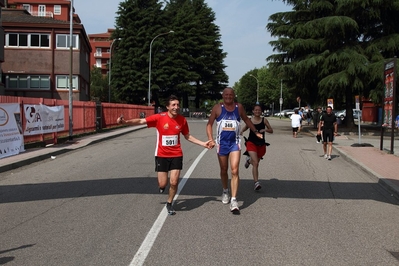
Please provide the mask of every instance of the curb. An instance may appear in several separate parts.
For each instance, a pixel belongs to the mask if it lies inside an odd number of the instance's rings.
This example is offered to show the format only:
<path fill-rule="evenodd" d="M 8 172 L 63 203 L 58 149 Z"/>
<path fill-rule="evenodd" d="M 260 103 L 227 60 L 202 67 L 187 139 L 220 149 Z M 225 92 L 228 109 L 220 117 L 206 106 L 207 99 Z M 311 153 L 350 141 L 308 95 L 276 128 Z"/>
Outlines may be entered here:
<path fill-rule="evenodd" d="M 390 180 L 383 177 L 378 174 L 371 169 L 354 159 L 348 155 L 343 151 L 333 145 L 333 149 L 337 152 L 344 158 L 348 161 L 360 167 L 362 171 L 363 171 L 370 174 L 373 178 L 373 180 L 379 182 L 377 183 L 392 195 L 390 196 L 394 196 L 397 199 L 399 200 L 399 187 L 395 184 L 393 184 Z"/>
<path fill-rule="evenodd" d="M 333 150 L 334 150 L 338 153 L 344 158 L 348 161 L 359 166 L 361 170 L 365 172 L 370 174 L 372 176 L 374 181 L 377 181 L 379 185 L 387 191 L 394 197 L 399 200 L 399 186 L 391 182 L 390 180 L 383 177 L 378 174 L 371 169 L 356 160 L 348 155 L 348 154 L 337 147 L 333 145 Z M 314 136 L 316 136 L 309 130 L 306 131 Z"/>
<path fill-rule="evenodd" d="M 29 158 L 23 159 L 19 161 L 4 165 L 0 165 L 0 173 L 12 170 L 37 162 L 47 159 L 52 156 L 57 156 L 66 153 L 70 151 L 79 149 L 84 147 L 117 137 L 136 131 L 147 127 L 143 126 L 136 126 L 138 127 L 133 127 L 129 130 L 119 132 L 115 132 L 107 136 L 102 137 L 100 135 L 96 134 L 91 135 L 91 137 L 96 136 L 100 136 L 99 138 L 87 142 L 87 143 L 77 147 L 71 148 L 68 146 L 62 147 L 63 143 L 59 147 L 53 146 L 54 147 L 59 148 L 55 150 Z M 47 148 L 37 148 L 37 150 L 42 150 Z M 13 156 L 18 156 L 17 154 Z M 85 139 L 89 139 L 89 137 Z M 86 138 L 81 138 L 84 139 Z"/>

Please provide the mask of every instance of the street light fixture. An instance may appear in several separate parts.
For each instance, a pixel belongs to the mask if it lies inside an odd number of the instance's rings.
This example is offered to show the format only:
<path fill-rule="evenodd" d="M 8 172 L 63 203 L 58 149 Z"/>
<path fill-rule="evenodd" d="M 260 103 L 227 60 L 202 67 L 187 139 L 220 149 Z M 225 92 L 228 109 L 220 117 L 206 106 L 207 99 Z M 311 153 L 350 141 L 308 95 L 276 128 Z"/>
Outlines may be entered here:
<path fill-rule="evenodd" d="M 115 38 L 117 39 L 113 39 L 112 43 L 111 41 L 110 50 L 109 63 L 108 80 L 109 93 L 109 97 L 108 102 L 110 102 L 111 96 L 111 65 L 112 55 L 112 51 L 113 45 L 116 40 L 121 40 L 121 38 Z"/>
<path fill-rule="evenodd" d="M 257 83 L 257 93 L 256 104 L 259 104 L 259 82 L 258 77 L 257 79 L 254 75 L 250 74 L 250 76 L 256 79 Z"/>
<path fill-rule="evenodd" d="M 163 35 L 169 34 L 170 33 L 174 33 L 173 29 L 168 32 L 162 33 L 158 35 L 153 38 L 150 44 L 149 57 L 149 73 L 148 90 L 148 106 L 151 106 L 150 100 L 151 92 L 151 63 L 152 57 L 151 55 L 152 45 L 155 39 Z"/>

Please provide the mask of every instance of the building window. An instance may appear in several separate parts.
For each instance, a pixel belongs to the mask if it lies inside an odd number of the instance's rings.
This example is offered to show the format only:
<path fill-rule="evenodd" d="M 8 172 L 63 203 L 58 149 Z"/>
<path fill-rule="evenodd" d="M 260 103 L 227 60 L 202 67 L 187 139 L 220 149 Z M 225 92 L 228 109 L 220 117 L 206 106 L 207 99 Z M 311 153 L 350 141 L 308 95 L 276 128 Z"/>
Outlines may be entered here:
<path fill-rule="evenodd" d="M 38 5 L 38 16 L 41 17 L 45 17 L 46 15 L 46 5 Z"/>
<path fill-rule="evenodd" d="M 54 15 L 61 15 L 61 5 L 54 5 Z"/>
<path fill-rule="evenodd" d="M 50 35 L 46 34 L 31 34 L 31 39 L 30 46 L 33 47 L 50 47 Z"/>
<path fill-rule="evenodd" d="M 70 35 L 64 34 L 57 34 L 56 38 L 57 48 L 70 48 Z M 73 40 L 72 45 L 74 49 L 77 49 L 78 47 L 78 37 L 77 35 L 73 35 Z"/>
<path fill-rule="evenodd" d="M 96 48 L 95 56 L 102 56 L 102 48 Z"/>
<path fill-rule="evenodd" d="M 69 76 L 65 75 L 57 75 L 56 78 L 56 88 L 59 89 L 69 89 Z M 78 81 L 77 76 L 73 76 L 72 79 L 72 86 L 73 90 L 77 90 L 78 88 Z"/>
<path fill-rule="evenodd" d="M 45 48 L 49 48 L 50 46 L 50 35 L 48 34 L 37 34 L 33 33 L 29 34 L 23 33 L 9 33 L 7 34 L 6 35 L 5 42 L 5 46 L 8 47 L 31 47 L 38 48 L 36 47 Z"/>
<path fill-rule="evenodd" d="M 28 75 L 7 75 L 6 78 L 6 88 L 11 89 L 25 89 L 46 90 L 50 89 L 50 76 L 46 75 L 36 75 L 32 76 Z"/>
<path fill-rule="evenodd" d="M 31 12 L 31 5 L 29 4 L 23 4 L 23 9 L 27 10 L 30 14 Z"/>
<path fill-rule="evenodd" d="M 96 67 L 101 68 L 102 65 L 101 60 L 102 59 L 96 59 Z"/>

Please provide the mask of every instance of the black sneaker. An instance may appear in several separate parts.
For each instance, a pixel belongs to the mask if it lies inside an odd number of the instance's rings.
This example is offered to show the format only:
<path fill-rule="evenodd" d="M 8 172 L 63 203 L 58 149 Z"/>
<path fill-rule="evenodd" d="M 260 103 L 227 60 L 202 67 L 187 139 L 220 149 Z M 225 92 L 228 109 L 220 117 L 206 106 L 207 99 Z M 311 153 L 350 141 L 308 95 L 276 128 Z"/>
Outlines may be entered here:
<path fill-rule="evenodd" d="M 172 204 L 167 202 L 166 204 L 166 208 L 169 215 L 175 215 L 176 213 L 174 209 L 173 208 Z"/>
<path fill-rule="evenodd" d="M 166 188 L 159 188 L 159 193 L 163 193 L 165 189 Z"/>

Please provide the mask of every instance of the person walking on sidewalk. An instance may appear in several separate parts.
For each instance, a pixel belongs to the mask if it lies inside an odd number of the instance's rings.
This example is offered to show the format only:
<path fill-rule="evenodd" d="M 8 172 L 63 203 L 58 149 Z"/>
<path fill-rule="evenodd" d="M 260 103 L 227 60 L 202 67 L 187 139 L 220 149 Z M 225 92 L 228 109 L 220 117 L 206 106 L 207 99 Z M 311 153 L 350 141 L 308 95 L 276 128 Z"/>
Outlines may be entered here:
<path fill-rule="evenodd" d="M 203 142 L 197 139 L 189 133 L 189 127 L 186 118 L 179 114 L 180 107 L 178 98 L 172 94 L 168 99 L 167 112 L 163 112 L 152 115 L 145 118 L 138 118 L 129 120 L 125 120 L 122 116 L 117 119 L 117 124 L 136 125 L 141 125 L 146 124 L 148 128 L 155 127 L 157 131 L 157 139 L 155 153 L 155 169 L 158 178 L 159 192 L 163 193 L 168 183 L 168 172 L 170 175 L 170 185 L 166 208 L 169 215 L 174 215 L 175 211 L 172 205 L 175 196 L 177 192 L 180 174 L 183 164 L 183 154 L 180 142 L 180 134 L 182 134 L 186 140 L 209 149 L 211 148 L 210 141 Z"/>
<path fill-rule="evenodd" d="M 322 115 L 320 121 L 318 130 L 318 134 L 321 134 L 321 128 L 323 128 L 322 132 L 323 144 L 324 158 L 330 160 L 331 160 L 332 146 L 334 139 L 334 138 L 337 134 L 337 119 L 335 115 L 332 111 L 332 107 L 328 106 L 326 110 L 326 113 Z"/>
<path fill-rule="evenodd" d="M 294 114 L 292 114 L 290 118 L 291 120 L 291 125 L 294 139 L 295 138 L 297 138 L 297 136 L 299 129 L 301 125 L 301 117 L 298 113 L 298 109 L 295 109 Z"/>
<path fill-rule="evenodd" d="M 223 90 L 222 97 L 223 101 L 213 106 L 206 128 L 208 138 L 211 142 L 211 146 L 217 145 L 217 152 L 220 169 L 220 175 L 223 188 L 222 203 L 227 204 L 230 202 L 230 211 L 237 214 L 239 210 L 237 199 L 237 195 L 239 183 L 239 169 L 241 145 L 240 132 L 240 122 L 242 118 L 245 123 L 255 134 L 258 138 L 262 138 L 262 134 L 259 133 L 251 121 L 247 116 L 243 107 L 240 103 L 235 103 L 235 94 L 233 89 L 228 87 Z M 231 174 L 231 198 L 230 198 L 228 186 L 228 170 L 229 164 L 230 162 Z M 215 120 L 217 121 L 216 136 L 216 141 L 214 140 L 212 128 Z"/>
<path fill-rule="evenodd" d="M 259 175 L 258 167 L 260 161 L 266 153 L 265 132 L 272 134 L 273 130 L 268 121 L 265 117 L 261 117 L 262 109 L 260 105 L 256 104 L 253 109 L 253 115 L 251 121 L 254 125 L 258 132 L 262 134 L 262 139 L 258 138 L 253 131 L 249 132 L 248 140 L 246 142 L 246 147 L 248 155 L 245 164 L 245 168 L 248 168 L 251 163 L 252 165 L 252 172 L 254 183 L 254 190 L 257 191 L 261 189 L 261 185 L 258 179 Z M 249 127 L 245 125 L 239 134 L 242 135 Z"/>

